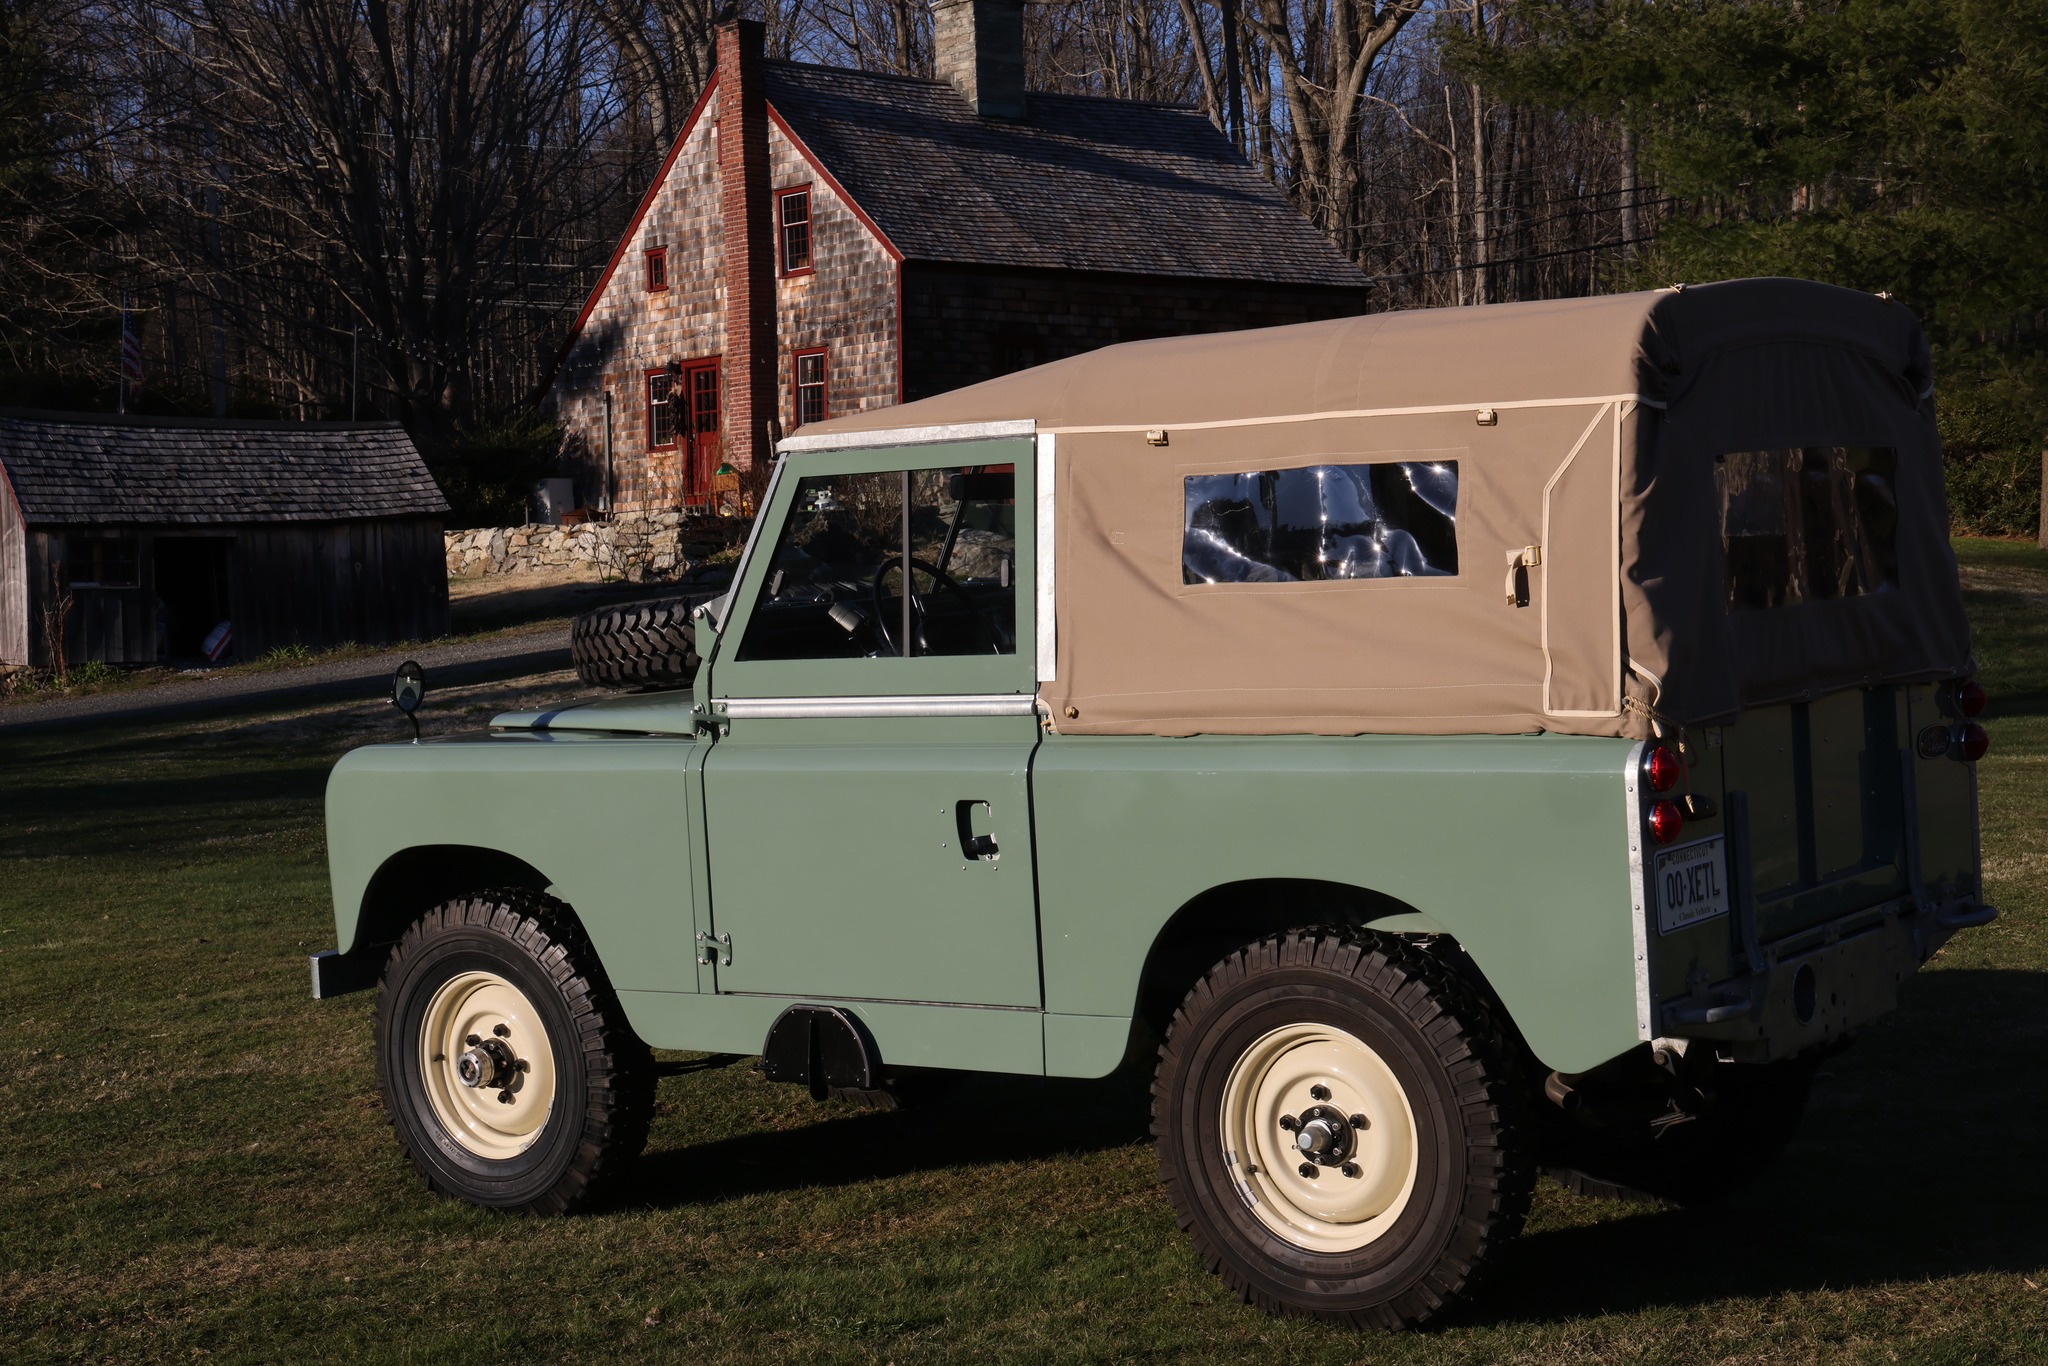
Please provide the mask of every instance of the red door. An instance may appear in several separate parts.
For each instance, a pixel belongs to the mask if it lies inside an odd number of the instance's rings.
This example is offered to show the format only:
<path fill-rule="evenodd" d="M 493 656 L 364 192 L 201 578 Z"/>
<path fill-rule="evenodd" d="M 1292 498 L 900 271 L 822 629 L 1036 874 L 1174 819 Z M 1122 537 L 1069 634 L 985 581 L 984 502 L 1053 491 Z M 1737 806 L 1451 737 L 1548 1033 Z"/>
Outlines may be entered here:
<path fill-rule="evenodd" d="M 714 359 L 686 363 L 680 376 L 676 397 L 679 438 L 684 448 L 685 505 L 702 507 L 711 500 L 714 472 L 721 462 L 719 361 Z"/>

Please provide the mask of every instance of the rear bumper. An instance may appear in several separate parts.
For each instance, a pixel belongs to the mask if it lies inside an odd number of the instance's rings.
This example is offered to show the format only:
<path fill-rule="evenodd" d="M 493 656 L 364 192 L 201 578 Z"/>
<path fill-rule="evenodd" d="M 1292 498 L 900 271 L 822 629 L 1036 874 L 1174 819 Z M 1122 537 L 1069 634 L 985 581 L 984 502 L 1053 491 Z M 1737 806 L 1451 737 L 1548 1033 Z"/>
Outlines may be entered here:
<path fill-rule="evenodd" d="M 1896 1008 L 1898 987 L 1954 932 L 1995 919 L 1996 908 L 1971 901 L 1955 901 L 1939 908 L 1916 908 L 1908 898 L 1848 916 L 1765 947 L 1766 969 L 1757 975 L 1730 980 L 1660 1004 L 1660 1035 L 1712 1042 L 1723 1052 L 1744 1061 L 1764 1062 L 1787 1057 L 1832 1041 Z"/>

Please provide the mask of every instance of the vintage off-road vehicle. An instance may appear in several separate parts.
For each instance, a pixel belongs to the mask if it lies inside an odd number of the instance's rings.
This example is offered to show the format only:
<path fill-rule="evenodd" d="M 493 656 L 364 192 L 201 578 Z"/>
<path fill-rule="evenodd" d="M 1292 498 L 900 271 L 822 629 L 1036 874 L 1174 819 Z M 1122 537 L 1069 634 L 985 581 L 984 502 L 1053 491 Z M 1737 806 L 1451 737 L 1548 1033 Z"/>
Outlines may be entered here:
<path fill-rule="evenodd" d="M 1894 1006 L 1900 983 L 1957 929 L 1983 923 L 1972 766 L 1987 745 L 1951 550 L 1924 343 L 1909 312 L 1883 299 L 1796 281 L 1748 281 L 1603 299 L 1404 314 L 1119 346 L 911 405 L 827 424 L 787 441 L 732 589 L 691 618 L 689 684 L 496 718 L 486 733 L 355 750 L 332 773 L 327 806 L 339 949 L 314 960 L 316 995 L 378 984 L 376 1060 L 397 1139 L 436 1190 L 507 1210 L 565 1211 L 624 1168 L 646 1137 L 657 1048 L 758 1056 L 767 1078 L 883 1102 L 959 1071 L 1096 1078 L 1149 1061 L 1165 1192 L 1205 1262 L 1253 1304 L 1364 1324 L 1414 1325 L 1457 1298 L 1520 1223 L 1540 1168 L 1581 1189 L 1708 1200 L 1769 1160 L 1797 1122 L 1815 1060 Z"/>

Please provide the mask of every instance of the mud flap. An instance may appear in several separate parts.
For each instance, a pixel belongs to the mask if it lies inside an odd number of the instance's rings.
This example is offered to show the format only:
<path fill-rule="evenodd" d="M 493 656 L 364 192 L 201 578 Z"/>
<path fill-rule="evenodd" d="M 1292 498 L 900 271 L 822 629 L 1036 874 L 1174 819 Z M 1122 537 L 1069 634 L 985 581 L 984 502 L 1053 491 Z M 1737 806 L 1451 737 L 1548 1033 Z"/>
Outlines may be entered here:
<path fill-rule="evenodd" d="M 870 1090 L 878 1084 L 882 1061 L 872 1039 L 859 1020 L 848 1012 L 828 1006 L 798 1005 L 786 1009 L 772 1025 L 762 1049 L 762 1075 L 769 1081 L 807 1084 L 813 1099 L 824 1100 L 831 1089 Z"/>

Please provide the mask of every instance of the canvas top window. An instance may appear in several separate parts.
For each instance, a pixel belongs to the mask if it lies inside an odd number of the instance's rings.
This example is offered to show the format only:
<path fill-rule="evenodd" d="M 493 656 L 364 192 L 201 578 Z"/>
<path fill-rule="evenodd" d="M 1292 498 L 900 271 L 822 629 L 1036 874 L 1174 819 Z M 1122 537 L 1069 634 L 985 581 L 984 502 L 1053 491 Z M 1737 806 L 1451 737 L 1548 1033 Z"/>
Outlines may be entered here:
<path fill-rule="evenodd" d="M 776 201 L 781 267 L 783 275 L 801 274 L 813 269 L 811 198 L 809 186 L 781 192 Z"/>
<path fill-rule="evenodd" d="M 1450 576 L 1458 573 L 1457 517 L 1458 461 L 1418 461 L 1359 464 L 1324 464 L 1296 468 L 1195 475 L 1184 478 L 1183 584 L 1243 584 Z"/>
<path fill-rule="evenodd" d="M 1885 592 L 1898 587 L 1896 449 L 1875 447 L 1810 447 L 1728 453 L 1716 459 L 1715 472 L 1723 539 L 1727 604 L 1731 610 L 1767 609 Z"/>

